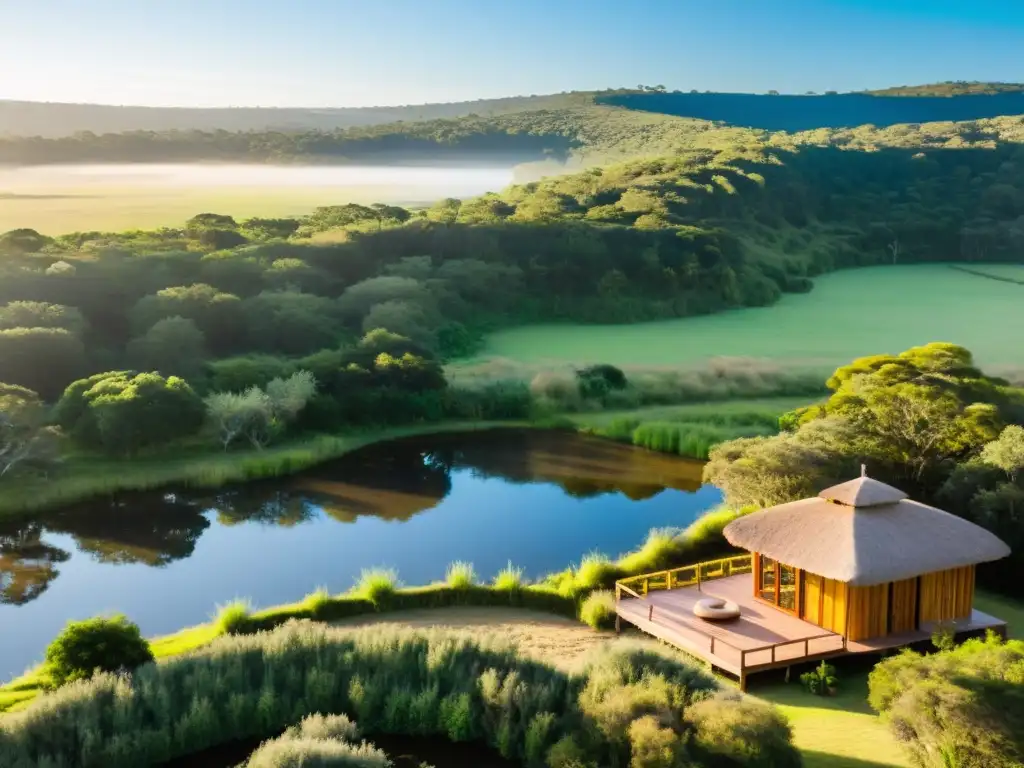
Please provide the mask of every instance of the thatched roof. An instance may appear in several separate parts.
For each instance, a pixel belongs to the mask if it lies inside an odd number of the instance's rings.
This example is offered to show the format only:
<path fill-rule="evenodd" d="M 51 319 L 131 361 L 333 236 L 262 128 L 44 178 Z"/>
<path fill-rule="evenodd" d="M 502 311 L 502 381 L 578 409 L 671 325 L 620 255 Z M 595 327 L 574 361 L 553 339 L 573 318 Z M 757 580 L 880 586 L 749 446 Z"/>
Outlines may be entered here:
<path fill-rule="evenodd" d="M 910 500 L 902 491 L 867 477 L 861 477 L 825 490 L 815 497 L 783 504 L 736 519 L 724 529 L 725 538 L 732 544 L 822 576 L 860 586 L 879 584 L 913 577 L 927 573 L 1000 559 L 1010 554 L 1010 548 L 990 532 L 964 519 L 930 506 Z"/>

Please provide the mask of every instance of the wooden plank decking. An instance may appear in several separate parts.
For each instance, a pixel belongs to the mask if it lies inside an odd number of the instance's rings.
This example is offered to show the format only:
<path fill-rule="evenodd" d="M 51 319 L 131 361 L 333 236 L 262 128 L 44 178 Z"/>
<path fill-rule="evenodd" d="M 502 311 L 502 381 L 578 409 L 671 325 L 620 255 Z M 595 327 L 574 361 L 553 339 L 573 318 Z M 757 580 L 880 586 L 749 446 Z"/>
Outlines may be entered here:
<path fill-rule="evenodd" d="M 738 677 L 743 685 L 749 673 L 851 653 L 866 653 L 904 646 L 931 638 L 932 627 L 866 641 L 845 643 L 843 637 L 759 601 L 753 596 L 753 576 L 749 572 L 683 587 L 653 591 L 645 595 L 621 589 L 616 605 L 617 616 L 640 629 L 706 661 L 715 667 Z M 722 622 L 705 621 L 693 615 L 692 609 L 697 600 L 715 597 L 735 602 L 742 612 L 738 619 Z M 1005 622 L 975 610 L 972 616 L 957 623 L 956 633 L 993 629 L 1005 631 Z"/>

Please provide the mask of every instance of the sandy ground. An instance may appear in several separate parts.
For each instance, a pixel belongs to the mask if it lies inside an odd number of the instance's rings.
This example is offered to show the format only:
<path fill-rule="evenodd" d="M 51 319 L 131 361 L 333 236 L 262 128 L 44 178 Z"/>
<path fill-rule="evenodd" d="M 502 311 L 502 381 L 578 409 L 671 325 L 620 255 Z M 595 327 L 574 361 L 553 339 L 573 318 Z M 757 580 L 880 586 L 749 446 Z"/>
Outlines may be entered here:
<path fill-rule="evenodd" d="M 625 633 L 618 639 L 614 633 L 596 631 L 576 620 L 549 614 L 514 608 L 453 607 L 447 608 L 392 613 L 379 616 L 361 616 L 335 622 L 335 626 L 363 626 L 371 624 L 423 628 L 434 626 L 480 633 L 495 633 L 516 643 L 524 654 L 569 671 L 579 668 L 592 651 L 606 644 L 627 641 L 632 642 L 648 642 L 631 633 Z"/>

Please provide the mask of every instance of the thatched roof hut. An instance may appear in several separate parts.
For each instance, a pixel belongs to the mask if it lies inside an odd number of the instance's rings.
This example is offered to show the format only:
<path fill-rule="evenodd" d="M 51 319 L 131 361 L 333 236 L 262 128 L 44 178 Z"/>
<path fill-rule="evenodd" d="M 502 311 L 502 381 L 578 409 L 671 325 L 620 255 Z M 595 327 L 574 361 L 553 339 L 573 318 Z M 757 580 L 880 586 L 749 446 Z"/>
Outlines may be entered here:
<path fill-rule="evenodd" d="M 870 586 L 999 559 L 1011 554 L 1009 547 L 990 532 L 964 519 L 941 510 L 909 499 L 904 492 L 868 477 L 861 477 L 821 491 L 818 496 L 780 505 L 739 518 L 725 527 L 724 534 L 730 543 L 813 573 L 855 586 Z"/>
<path fill-rule="evenodd" d="M 855 640 L 921 629 L 939 621 L 969 619 L 972 615 L 976 565 L 1008 556 L 1010 548 L 992 533 L 960 517 L 909 499 L 903 491 L 864 476 L 824 490 L 816 497 L 786 503 L 736 519 L 723 529 L 727 541 L 754 553 L 754 596 L 786 611 Z"/>

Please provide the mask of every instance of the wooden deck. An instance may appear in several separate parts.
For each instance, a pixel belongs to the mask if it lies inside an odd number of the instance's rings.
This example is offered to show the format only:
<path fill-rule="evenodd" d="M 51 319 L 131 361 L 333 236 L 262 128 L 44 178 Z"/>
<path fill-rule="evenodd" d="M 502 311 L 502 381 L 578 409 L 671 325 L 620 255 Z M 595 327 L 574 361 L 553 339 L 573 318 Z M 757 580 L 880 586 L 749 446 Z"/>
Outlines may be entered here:
<path fill-rule="evenodd" d="M 616 611 L 619 618 L 660 639 L 706 661 L 714 667 L 738 677 L 743 687 L 749 673 L 847 654 L 877 652 L 926 640 L 931 637 L 932 628 L 865 641 L 847 643 L 842 636 L 800 619 L 756 599 L 753 594 L 753 574 L 743 573 L 687 586 L 653 591 L 643 595 L 623 588 L 617 591 Z M 722 622 L 705 621 L 693 615 L 692 608 L 699 599 L 715 597 L 735 602 L 742 612 L 738 619 Z M 1005 622 L 975 610 L 972 617 L 957 623 L 957 634 L 988 629 L 1005 630 Z"/>

